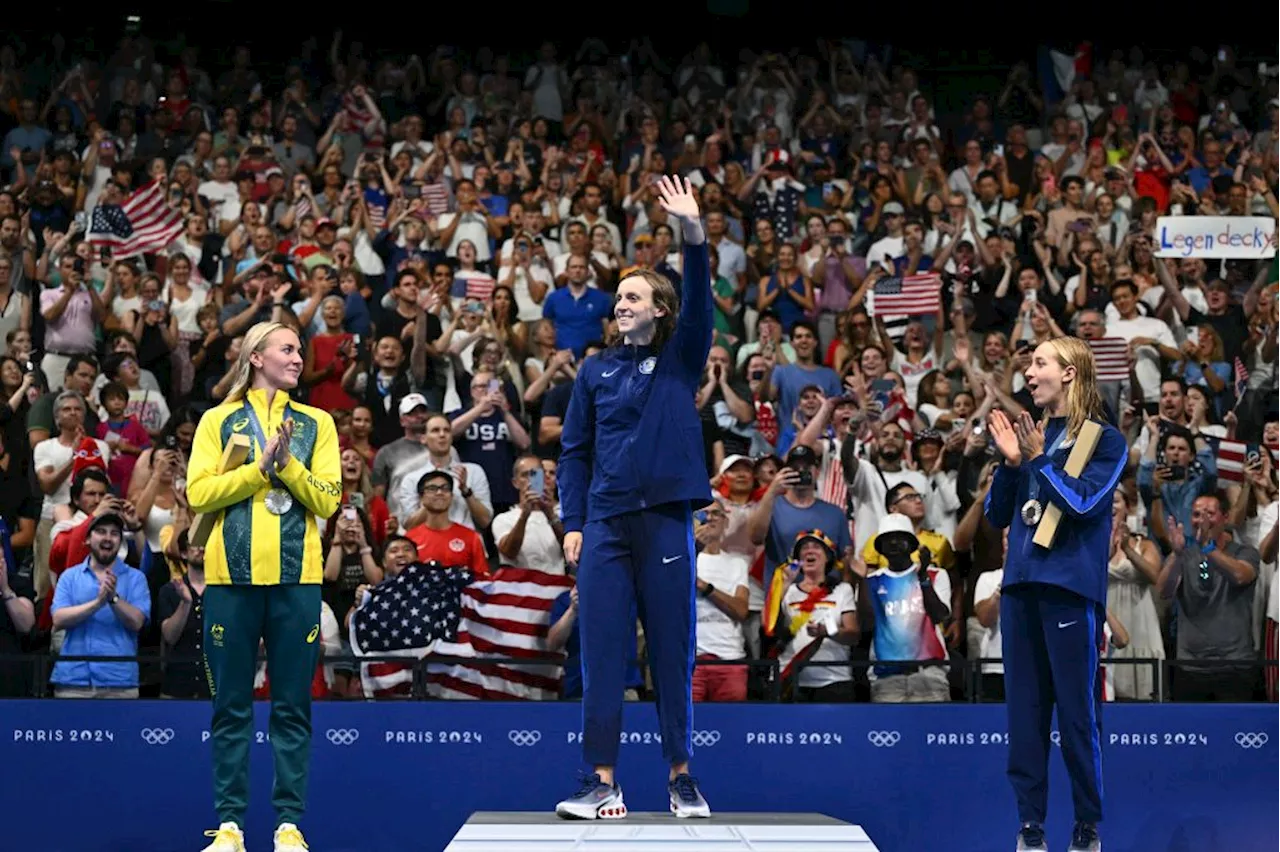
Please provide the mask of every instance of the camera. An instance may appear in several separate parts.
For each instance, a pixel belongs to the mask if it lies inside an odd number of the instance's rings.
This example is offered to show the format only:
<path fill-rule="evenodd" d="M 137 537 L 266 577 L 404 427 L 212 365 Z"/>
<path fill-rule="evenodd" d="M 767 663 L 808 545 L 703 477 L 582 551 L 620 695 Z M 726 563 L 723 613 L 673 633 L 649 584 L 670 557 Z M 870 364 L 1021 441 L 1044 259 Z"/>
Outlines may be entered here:
<path fill-rule="evenodd" d="M 161 448 L 167 450 L 177 451 L 179 448 L 178 440 L 176 435 L 169 434 L 171 435 L 165 435 L 161 440 Z"/>
<path fill-rule="evenodd" d="M 802 468 L 797 471 L 797 476 L 796 487 L 808 487 L 812 486 L 814 482 L 812 469 L 807 468 Z"/>
<path fill-rule="evenodd" d="M 1188 468 L 1183 465 L 1168 465 L 1169 477 L 1170 481 L 1181 481 L 1187 479 Z"/>

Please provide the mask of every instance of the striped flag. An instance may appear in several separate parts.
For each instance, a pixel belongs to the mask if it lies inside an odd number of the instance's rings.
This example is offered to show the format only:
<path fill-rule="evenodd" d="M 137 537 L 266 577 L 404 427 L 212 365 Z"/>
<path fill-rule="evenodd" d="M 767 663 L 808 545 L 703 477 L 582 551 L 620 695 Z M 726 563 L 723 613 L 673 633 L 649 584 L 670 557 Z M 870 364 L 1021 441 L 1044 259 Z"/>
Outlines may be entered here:
<path fill-rule="evenodd" d="M 439 640 L 432 649 L 435 655 L 473 658 L 476 663 L 458 664 L 428 664 L 428 692 L 433 698 L 507 700 L 550 700 L 558 698 L 564 655 L 545 649 L 550 612 L 556 599 L 573 586 L 572 578 L 528 569 L 505 567 L 494 578 L 474 583 L 463 590 L 460 622 L 456 641 Z M 485 658 L 516 658 L 528 660 L 528 665 L 484 663 Z"/>
<path fill-rule="evenodd" d="M 122 205 L 100 204 L 92 210 L 87 240 L 96 248 L 109 247 L 114 258 L 121 259 L 161 250 L 176 238 L 184 229 L 181 209 L 168 207 L 162 183 L 157 179 L 141 187 L 130 195 Z"/>
<path fill-rule="evenodd" d="M 1248 388 L 1249 376 L 1249 372 L 1239 356 L 1234 358 L 1234 388 L 1237 405 L 1243 398 Z"/>
<path fill-rule="evenodd" d="M 352 620 L 351 643 L 356 656 L 401 656 L 416 660 L 432 655 L 473 659 L 474 663 L 429 663 L 428 689 L 432 697 L 503 700 L 552 699 L 558 696 L 563 654 L 544 649 L 550 612 L 556 598 L 574 584 L 570 577 L 511 567 L 501 569 L 494 578 L 474 582 L 469 571 L 422 564 L 407 567 L 401 575 L 377 586 Z M 412 663 L 374 662 L 360 666 L 364 696 L 371 698 L 407 696 L 412 688 Z M 516 658 L 530 660 L 529 665 L 486 663 L 485 658 Z M 389 623 L 400 630 L 400 635 L 387 642 L 382 628 Z M 450 572 L 459 582 L 450 585 L 439 572 Z"/>
<path fill-rule="evenodd" d="M 1218 439 L 1215 455 L 1218 474 L 1218 479 L 1220 484 L 1230 483 L 1239 484 L 1244 482 L 1244 467 L 1246 459 L 1247 447 L 1246 443 L 1222 439 Z"/>
<path fill-rule="evenodd" d="M 1088 341 L 1094 357 L 1098 382 L 1118 382 L 1127 381 L 1129 377 L 1129 352 L 1128 343 L 1124 338 L 1108 337 Z"/>
<path fill-rule="evenodd" d="M 874 287 L 874 311 L 877 316 L 899 315 L 914 316 L 933 314 L 941 307 L 941 277 L 935 273 L 929 272 L 901 277 L 896 276 L 878 279 Z"/>

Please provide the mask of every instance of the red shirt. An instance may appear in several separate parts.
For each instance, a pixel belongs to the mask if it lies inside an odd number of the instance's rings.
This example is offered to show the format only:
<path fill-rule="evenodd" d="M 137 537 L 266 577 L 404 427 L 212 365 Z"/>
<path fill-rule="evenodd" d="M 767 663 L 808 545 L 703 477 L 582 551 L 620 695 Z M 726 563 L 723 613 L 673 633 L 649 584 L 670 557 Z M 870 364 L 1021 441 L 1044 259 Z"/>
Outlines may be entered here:
<path fill-rule="evenodd" d="M 483 541 L 475 531 L 456 523 L 443 530 L 435 530 L 421 525 L 407 531 L 406 535 L 418 547 L 418 557 L 421 562 L 437 561 L 440 565 L 450 567 L 470 567 L 477 579 L 486 578 L 489 572 L 489 565 Z"/>

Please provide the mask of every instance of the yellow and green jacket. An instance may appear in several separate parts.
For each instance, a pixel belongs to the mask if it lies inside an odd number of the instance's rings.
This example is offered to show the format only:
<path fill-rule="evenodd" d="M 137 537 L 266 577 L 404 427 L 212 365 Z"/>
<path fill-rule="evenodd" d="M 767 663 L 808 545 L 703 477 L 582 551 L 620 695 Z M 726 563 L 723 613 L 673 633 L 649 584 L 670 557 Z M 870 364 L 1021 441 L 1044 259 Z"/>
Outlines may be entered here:
<path fill-rule="evenodd" d="M 286 404 L 295 423 L 290 448 L 292 459 L 277 475 L 294 497 L 293 506 L 280 517 L 269 513 L 263 500 L 273 485 L 256 463 L 261 451 L 241 401 L 219 405 L 205 413 L 199 422 L 188 465 L 187 496 L 193 514 L 219 513 L 205 550 L 205 571 L 208 584 L 263 585 L 322 583 L 324 558 L 316 518 L 330 518 L 337 510 L 342 492 L 339 445 L 335 426 L 328 411 L 291 401 L 286 393 L 277 391 L 268 412 L 265 390 L 255 389 L 245 395 L 269 439 L 278 431 L 286 416 Z M 234 432 L 249 436 L 251 447 L 248 459 L 241 467 L 223 474 L 216 473 L 226 443 Z"/>

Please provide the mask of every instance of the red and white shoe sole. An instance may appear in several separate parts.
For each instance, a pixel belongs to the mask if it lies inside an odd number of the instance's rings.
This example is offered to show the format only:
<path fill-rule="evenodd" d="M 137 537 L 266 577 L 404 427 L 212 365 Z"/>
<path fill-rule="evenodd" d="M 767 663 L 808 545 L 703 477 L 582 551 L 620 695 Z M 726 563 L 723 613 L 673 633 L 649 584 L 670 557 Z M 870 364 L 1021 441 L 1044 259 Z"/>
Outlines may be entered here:
<path fill-rule="evenodd" d="M 558 807 L 556 813 L 563 818 L 578 820 L 606 819 L 613 820 L 626 818 L 628 812 L 625 804 L 617 804 L 603 807 L 592 812 L 578 812 L 566 807 Z"/>

